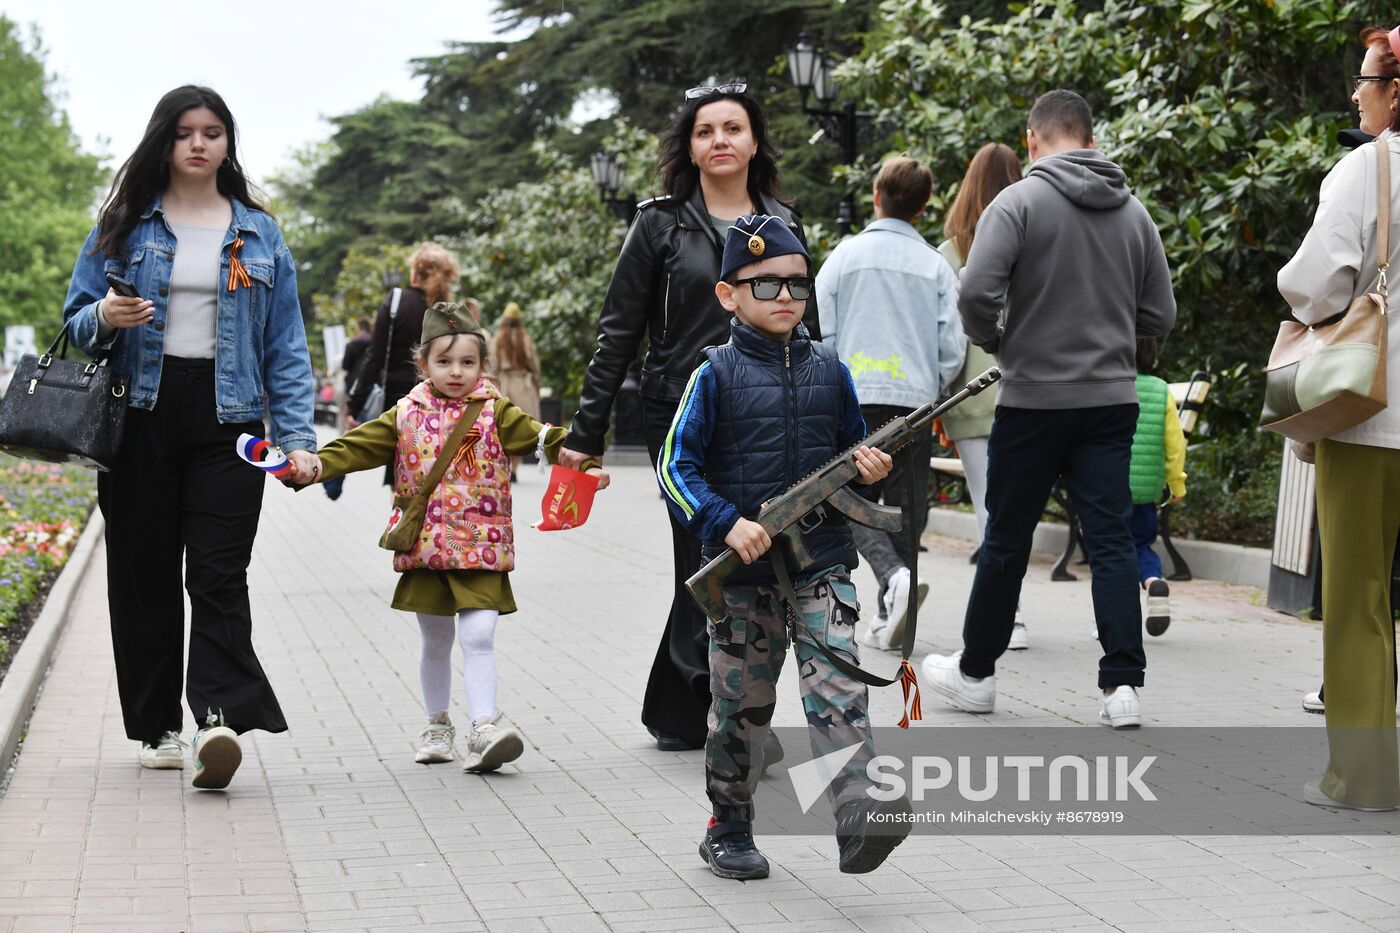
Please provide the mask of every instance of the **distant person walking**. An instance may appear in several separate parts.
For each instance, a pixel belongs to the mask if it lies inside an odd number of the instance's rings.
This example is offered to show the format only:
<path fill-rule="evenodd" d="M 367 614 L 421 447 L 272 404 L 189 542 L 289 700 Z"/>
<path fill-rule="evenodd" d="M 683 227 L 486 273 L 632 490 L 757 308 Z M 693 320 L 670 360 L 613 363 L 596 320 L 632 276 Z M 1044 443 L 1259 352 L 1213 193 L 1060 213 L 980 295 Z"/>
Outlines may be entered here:
<path fill-rule="evenodd" d="M 730 317 L 715 295 L 726 231 L 741 215 L 772 214 L 806 244 L 799 216 L 779 199 L 779 173 L 764 114 L 743 82 L 687 89 L 681 110 L 662 140 L 659 170 L 667 194 L 642 203 L 624 242 L 599 318 L 597 351 L 588 366 L 579 405 L 559 462 L 577 469 L 587 457 L 601 458 L 613 403 L 627 370 L 646 343 L 641 385 L 645 438 L 654 466 L 688 380 L 704 348 L 726 342 Z M 641 717 L 662 750 L 701 748 L 705 743 L 711 694 L 705 617 L 685 587 L 685 581 L 699 569 L 701 542 L 668 512 L 672 534 L 674 589 L 667 622 L 649 677 Z M 818 319 L 809 300 L 804 322 L 812 332 Z"/>
<path fill-rule="evenodd" d="M 1187 492 L 1185 470 L 1186 440 L 1168 384 L 1150 372 L 1157 366 L 1157 340 L 1143 336 L 1137 340 L 1137 362 L 1139 373 L 1136 379 L 1139 413 L 1130 456 L 1130 489 L 1133 503 L 1132 526 L 1140 584 L 1147 593 L 1146 631 L 1153 637 L 1164 635 L 1171 621 L 1169 584 L 1162 576 L 1161 560 L 1153 548 L 1159 532 L 1158 509 L 1163 503 L 1163 490 L 1169 490 L 1170 504 L 1179 505 Z"/>
<path fill-rule="evenodd" d="M 1130 194 L 1123 171 L 1094 148 L 1091 113 L 1082 96 L 1060 89 L 1038 97 L 1029 115 L 1027 137 L 1032 166 L 1026 179 L 1003 190 L 984 212 L 961 281 L 959 308 L 968 339 L 997 357 L 1005 374 L 989 444 L 988 523 L 965 618 L 963 651 L 950 656 L 928 655 L 922 665 L 926 685 L 959 707 L 970 712 L 991 712 L 995 698 L 995 663 L 1008 647 L 1035 526 L 1057 477 L 1063 477 L 1080 519 L 1091 564 L 1094 611 L 1104 651 L 1098 681 L 1103 693 L 1102 721 L 1117 728 L 1141 725 L 1138 688 L 1146 670 L 1135 553 L 1130 527 L 1129 454 L 1137 417 L 1135 347 L 1138 336 L 1165 336 L 1175 321 L 1176 308 L 1160 236 L 1146 209 Z"/>
<path fill-rule="evenodd" d="M 131 378 L 128 413 L 116 466 L 97 476 L 99 505 L 106 520 L 107 592 L 118 687 L 126 734 L 139 743 L 142 768 L 183 769 L 181 683 L 197 729 L 192 742 L 195 788 L 227 787 L 242 759 L 237 735 L 253 729 L 285 732 L 286 720 L 253 648 L 247 572 L 261 508 L 265 475 L 242 462 L 234 452 L 239 434 L 268 435 L 262 419 L 268 411 L 271 438 L 301 470 L 313 468 L 315 383 L 298 298 L 295 263 L 275 221 L 254 198 L 238 159 L 236 122 L 221 97 L 209 88 L 186 85 L 161 97 L 133 154 L 118 171 L 111 192 L 75 264 L 63 312 L 73 344 L 89 352 L 111 346 L 113 368 Z M 109 288 L 108 274 L 124 279 L 140 297 L 122 297 Z M 187 671 L 184 640 L 186 592 L 191 605 Z"/>
<path fill-rule="evenodd" d="M 369 320 L 360 317 L 357 321 L 357 334 L 347 342 L 342 359 L 342 369 L 345 398 L 348 399 L 356 380 L 360 365 L 371 342 L 372 330 Z M 345 478 L 343 476 L 326 481 L 323 485 L 326 495 L 334 501 L 342 494 Z"/>
<path fill-rule="evenodd" d="M 832 344 L 854 380 L 864 419 L 872 430 L 925 404 L 934 403 L 962 368 L 965 343 L 957 313 L 957 281 L 952 268 L 922 237 L 912 224 L 924 211 L 932 190 L 933 176 L 927 165 L 906 156 L 885 161 L 877 174 L 873 191 L 875 220 L 857 235 L 838 244 L 815 277 L 823 341 Z M 890 533 L 851 523 L 857 552 L 870 563 L 881 588 L 877 615 L 859 637 L 862 644 L 882 649 L 898 648 L 904 636 L 904 622 L 910 598 L 911 569 L 918 554 L 910 533 L 916 538 L 926 522 L 931 434 L 926 432 L 895 460 L 890 475 L 858 490 L 868 499 L 900 507 L 905 518 L 901 532 Z M 913 499 L 908 498 L 908 471 L 912 471 Z"/>
<path fill-rule="evenodd" d="M 426 309 L 436 302 L 449 301 L 457 285 L 460 273 L 456 260 L 444 247 L 425 241 L 409 256 L 410 284 L 403 289 L 391 289 L 385 296 L 377 312 L 371 341 L 361 362 L 355 383 L 347 401 L 347 427 L 355 427 L 359 422 L 369 393 L 387 369 L 384 393 L 384 405 L 391 408 L 419 382 L 413 354 Z M 391 485 L 393 481 L 392 468 L 385 468 L 384 485 Z M 395 292 L 399 300 L 395 308 Z"/>
<path fill-rule="evenodd" d="M 1360 809 L 1389 809 L 1400 805 L 1400 762 L 1397 758 L 1394 606 L 1390 602 L 1390 576 L 1400 532 L 1400 327 L 1397 301 L 1388 297 L 1387 407 L 1363 423 L 1318 442 L 1315 449 L 1317 505 L 1322 554 L 1323 642 L 1329 760 L 1321 780 L 1305 785 L 1304 798 L 1314 805 Z M 1315 219 L 1296 255 L 1278 273 L 1278 287 L 1297 319 L 1310 326 L 1345 312 L 1354 300 L 1379 288 L 1378 264 L 1392 262 L 1400 242 L 1400 209 L 1391 204 L 1390 256 L 1378 256 L 1377 219 L 1378 148 L 1390 159 L 1392 191 L 1400 170 L 1400 31 L 1369 27 L 1360 36 L 1366 49 L 1352 98 L 1359 111 L 1359 130 L 1384 139 L 1384 146 L 1362 144 L 1336 164 L 1323 181 Z"/>
<path fill-rule="evenodd" d="M 358 376 L 347 400 L 352 424 L 356 423 L 371 390 L 378 381 L 388 358 L 388 373 L 385 385 L 385 405 L 390 408 L 418 383 L 412 348 L 416 345 L 426 307 L 440 301 L 449 301 L 457 286 L 460 273 L 457 261 L 444 247 L 425 241 L 409 256 L 410 284 L 402 289 L 391 289 L 385 296 L 377 312 L 370 341 L 359 366 Z M 391 315 L 395 290 L 401 292 L 396 311 Z"/>
<path fill-rule="evenodd" d="M 503 311 L 493 343 L 491 355 L 495 363 L 496 378 L 503 394 L 537 422 L 541 417 L 540 404 L 541 369 L 537 349 L 525 328 L 520 305 L 510 301 Z M 512 457 L 512 479 L 514 480 L 521 458 Z"/>
<path fill-rule="evenodd" d="M 372 325 L 365 317 L 356 320 L 356 335 L 347 342 L 342 359 L 342 370 L 347 397 L 353 385 L 361 363 L 372 341 Z"/>
<path fill-rule="evenodd" d="M 955 272 L 960 275 L 975 238 L 976 226 L 986 208 L 1003 189 L 1021 180 L 1022 167 L 1014 151 L 1003 143 L 987 143 L 980 148 L 970 162 L 944 225 L 945 239 L 937 249 Z M 944 432 L 955 444 L 964 468 L 969 495 L 978 521 L 979 543 L 986 530 L 986 503 L 987 444 L 1000 391 L 999 384 L 975 396 L 941 416 Z M 963 368 L 955 380 L 954 385 L 963 385 L 995 363 L 992 355 L 969 341 Z"/>

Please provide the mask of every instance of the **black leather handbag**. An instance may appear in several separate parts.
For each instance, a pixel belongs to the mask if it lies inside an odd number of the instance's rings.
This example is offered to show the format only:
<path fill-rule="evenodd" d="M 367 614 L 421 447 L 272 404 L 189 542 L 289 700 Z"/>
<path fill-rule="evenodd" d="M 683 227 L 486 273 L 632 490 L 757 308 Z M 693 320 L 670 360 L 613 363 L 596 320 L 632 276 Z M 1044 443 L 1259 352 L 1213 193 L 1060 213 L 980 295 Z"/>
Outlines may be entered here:
<path fill-rule="evenodd" d="M 0 407 L 0 450 L 20 458 L 57 462 L 70 462 L 104 471 L 110 470 L 118 454 L 128 402 L 129 377 L 115 372 L 108 364 L 110 349 L 101 351 L 93 362 L 67 360 L 69 320 L 43 356 L 26 355 L 21 358 Z"/>

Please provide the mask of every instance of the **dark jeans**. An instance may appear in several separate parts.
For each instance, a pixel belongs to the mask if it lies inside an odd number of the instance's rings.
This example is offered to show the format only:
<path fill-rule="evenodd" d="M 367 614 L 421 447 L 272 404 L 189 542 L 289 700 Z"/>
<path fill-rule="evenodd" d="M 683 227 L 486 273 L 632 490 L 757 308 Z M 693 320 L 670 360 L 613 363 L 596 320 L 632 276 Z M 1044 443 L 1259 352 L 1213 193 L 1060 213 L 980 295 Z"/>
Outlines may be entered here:
<path fill-rule="evenodd" d="M 111 472 L 98 474 L 99 505 L 106 520 L 108 599 L 118 686 L 127 737 L 154 744 L 166 730 L 182 730 L 180 691 L 184 680 L 188 705 L 199 726 L 212 711 L 236 730 L 286 731 L 285 718 L 252 647 L 250 606 L 246 577 L 266 479 L 234 454 L 239 433 L 264 434 L 262 423 L 219 424 L 215 411 L 213 361 L 165 357 L 155 410 L 129 410 L 117 463 Z M 192 610 L 187 678 L 184 671 L 184 590 L 188 591 Z"/>
<path fill-rule="evenodd" d="M 928 480 L 932 434 L 926 431 L 894 455 L 892 470 L 886 478 L 873 484 L 855 487 L 858 492 L 870 501 L 900 507 L 903 513 L 903 524 L 899 532 L 891 533 L 870 529 L 853 522 L 851 526 L 860 555 L 869 562 L 881 585 L 882 595 L 889 576 L 901 567 L 912 567 L 918 551 L 911 543 L 910 526 L 920 537 L 927 522 L 928 512 Z M 884 405 L 862 405 L 860 409 L 870 432 L 896 417 L 908 415 L 914 409 Z M 906 502 L 909 465 L 911 461 L 915 487 L 913 503 Z"/>
<path fill-rule="evenodd" d="M 1057 477 L 1062 477 L 1079 517 L 1092 572 L 1092 599 L 1104 654 L 1099 666 L 1099 687 L 1142 686 L 1145 668 L 1135 546 L 1130 526 L 1132 503 L 1128 482 L 1130 450 L 1138 413 L 1136 404 L 1057 410 L 1034 410 L 998 406 L 988 448 L 987 526 L 965 619 L 961 670 L 970 677 L 992 676 L 996 660 L 1007 650 L 1035 528 Z"/>
<path fill-rule="evenodd" d="M 666 626 L 656 653 L 643 700 L 642 721 L 649 729 L 681 737 L 698 747 L 703 746 L 707 733 L 707 718 L 711 700 L 708 659 L 709 641 L 705 615 L 684 584 L 701 567 L 701 542 L 681 525 L 667 508 L 672 537 L 674 592 Z M 643 398 L 643 418 L 647 446 L 654 467 L 679 403 Z"/>

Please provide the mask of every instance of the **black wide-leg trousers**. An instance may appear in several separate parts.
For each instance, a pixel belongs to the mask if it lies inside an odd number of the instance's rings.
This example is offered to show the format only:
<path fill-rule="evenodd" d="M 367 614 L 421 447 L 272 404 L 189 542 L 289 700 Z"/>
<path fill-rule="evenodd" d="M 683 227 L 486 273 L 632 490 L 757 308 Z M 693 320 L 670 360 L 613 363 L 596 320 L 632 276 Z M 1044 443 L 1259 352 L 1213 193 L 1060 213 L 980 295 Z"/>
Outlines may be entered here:
<path fill-rule="evenodd" d="M 670 524 L 673 555 L 673 598 L 664 632 L 657 649 L 643 701 L 642 722 L 652 731 L 682 738 L 697 748 L 703 746 L 707 733 L 707 719 L 711 700 L 708 655 L 709 640 L 704 613 L 686 588 L 685 581 L 700 569 L 701 561 L 701 541 L 685 529 L 664 504 Z M 678 404 L 651 398 L 643 398 L 645 437 L 652 464 L 656 464 Z"/>
<path fill-rule="evenodd" d="M 240 733 L 254 729 L 280 733 L 287 728 L 280 706 L 253 649 L 247 572 L 261 507 L 265 475 L 242 462 L 234 451 L 240 433 L 264 434 L 262 422 L 220 424 L 216 415 L 213 361 L 165 357 L 155 410 L 129 409 L 118 459 L 112 472 L 98 474 L 98 502 L 106 521 L 109 611 L 119 692 L 127 737 L 154 744 L 166 730 L 182 731 L 180 696 L 183 680 L 189 707 L 199 727 L 215 716 Z M 187 676 L 184 670 L 184 593 L 187 589 L 192 606 Z"/>

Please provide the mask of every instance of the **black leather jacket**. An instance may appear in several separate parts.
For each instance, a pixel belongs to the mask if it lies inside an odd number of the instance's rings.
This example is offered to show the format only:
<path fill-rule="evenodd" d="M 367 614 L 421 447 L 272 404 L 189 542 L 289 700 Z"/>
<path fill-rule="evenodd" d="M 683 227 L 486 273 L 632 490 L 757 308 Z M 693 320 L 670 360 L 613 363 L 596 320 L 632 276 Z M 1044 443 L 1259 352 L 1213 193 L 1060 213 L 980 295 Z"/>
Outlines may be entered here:
<path fill-rule="evenodd" d="M 723 244 L 712 223 L 699 185 L 686 202 L 665 196 L 642 202 L 625 240 L 599 316 L 597 349 L 587 368 L 578 411 L 564 446 L 588 454 L 601 455 L 615 396 L 646 335 L 648 340 L 640 391 L 645 398 L 671 403 L 678 402 L 704 348 L 727 342 L 730 316 L 719 303 L 713 290 L 720 276 Z M 761 210 L 787 221 L 805 247 L 805 236 L 798 214 L 773 198 L 762 197 Z M 820 339 L 815 295 L 808 300 L 803 320 L 814 340 Z"/>

